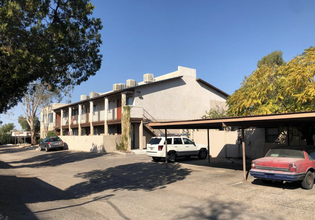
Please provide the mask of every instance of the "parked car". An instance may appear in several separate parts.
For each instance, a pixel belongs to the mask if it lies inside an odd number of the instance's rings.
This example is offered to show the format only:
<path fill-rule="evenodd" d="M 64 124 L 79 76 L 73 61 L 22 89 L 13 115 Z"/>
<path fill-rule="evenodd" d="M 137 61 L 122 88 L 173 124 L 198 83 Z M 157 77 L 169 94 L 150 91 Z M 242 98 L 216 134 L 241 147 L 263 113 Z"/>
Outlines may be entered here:
<path fill-rule="evenodd" d="M 55 137 L 47 137 L 39 144 L 40 150 L 46 149 L 44 150 L 47 152 L 52 149 L 58 149 L 63 150 L 64 146 L 64 142 L 57 136 L 53 136 Z"/>
<path fill-rule="evenodd" d="M 273 181 L 283 181 L 287 182 L 300 181 L 303 189 L 312 189 L 314 184 L 315 158 L 315 146 L 284 146 L 275 148 L 269 150 L 265 157 L 254 160 L 252 162 L 250 173 L 255 178 L 263 180 L 264 182 Z"/>
<path fill-rule="evenodd" d="M 170 136 L 168 137 L 167 138 L 167 150 L 168 160 L 171 162 L 175 162 L 176 158 L 179 157 L 184 157 L 188 158 L 191 156 L 197 156 L 201 159 L 205 159 L 208 155 L 207 146 L 202 144 L 195 144 L 193 141 L 186 137 L 176 136 Z M 165 152 L 165 137 L 153 137 L 149 142 L 147 145 L 147 152 L 146 152 L 148 156 L 152 157 L 153 160 L 157 162 L 166 157 Z"/>

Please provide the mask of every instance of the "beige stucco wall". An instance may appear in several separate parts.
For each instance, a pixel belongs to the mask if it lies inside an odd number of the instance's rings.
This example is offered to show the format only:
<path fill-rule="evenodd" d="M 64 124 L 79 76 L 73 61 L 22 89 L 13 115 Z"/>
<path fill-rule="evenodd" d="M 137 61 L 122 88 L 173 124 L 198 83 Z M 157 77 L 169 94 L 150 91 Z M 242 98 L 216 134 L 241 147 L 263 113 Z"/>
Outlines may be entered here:
<path fill-rule="evenodd" d="M 239 146 L 237 142 L 238 132 L 236 131 L 225 131 L 213 130 L 209 130 L 210 146 L 210 155 L 213 157 L 240 157 Z M 206 130 L 199 129 L 199 130 L 194 132 L 193 136 L 195 137 L 193 138 L 195 143 L 204 144 L 208 145 L 207 136 L 207 130 Z"/>
<path fill-rule="evenodd" d="M 156 83 L 146 86 L 137 88 L 135 92 L 134 105 L 143 107 L 148 112 L 158 121 L 173 120 L 177 120 L 200 119 L 205 113 L 205 111 L 210 109 L 210 102 L 213 106 L 214 101 L 220 104 L 225 102 L 225 97 L 221 94 L 203 84 L 196 81 L 196 71 L 197 70 L 183 67 L 178 67 L 178 75 L 183 77 L 181 78 L 171 80 L 160 83 Z M 141 97 L 137 96 L 141 93 Z"/>
<path fill-rule="evenodd" d="M 107 153 L 116 150 L 116 143 L 120 143 L 121 136 L 119 135 L 97 135 L 93 136 L 60 136 L 60 137 L 66 144 L 69 150 L 83 151 L 88 152 L 105 152 Z"/>

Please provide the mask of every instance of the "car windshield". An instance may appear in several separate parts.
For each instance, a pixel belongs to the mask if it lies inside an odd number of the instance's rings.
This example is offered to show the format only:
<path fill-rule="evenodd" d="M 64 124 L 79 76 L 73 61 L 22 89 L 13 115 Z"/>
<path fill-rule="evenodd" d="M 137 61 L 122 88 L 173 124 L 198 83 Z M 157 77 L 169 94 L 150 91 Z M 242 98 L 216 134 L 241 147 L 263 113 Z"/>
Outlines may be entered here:
<path fill-rule="evenodd" d="M 49 141 L 53 141 L 51 142 L 56 141 L 60 141 L 62 140 L 58 137 L 54 137 L 49 139 L 51 140 Z"/>
<path fill-rule="evenodd" d="M 270 149 L 266 156 L 267 157 L 279 157 L 296 158 L 304 158 L 304 154 L 302 150 L 294 149 Z"/>
<path fill-rule="evenodd" d="M 151 145 L 155 144 L 159 144 L 161 140 L 161 138 L 152 138 L 148 144 L 152 144 Z"/>

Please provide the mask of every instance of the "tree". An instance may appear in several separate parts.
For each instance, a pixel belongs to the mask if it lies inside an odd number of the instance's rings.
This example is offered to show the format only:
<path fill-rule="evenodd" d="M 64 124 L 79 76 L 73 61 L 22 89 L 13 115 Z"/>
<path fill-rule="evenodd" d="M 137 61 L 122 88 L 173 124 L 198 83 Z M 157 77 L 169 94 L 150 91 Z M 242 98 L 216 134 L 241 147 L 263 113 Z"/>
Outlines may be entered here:
<path fill-rule="evenodd" d="M 26 119 L 27 118 L 22 115 L 21 114 L 18 118 L 18 122 L 21 126 L 22 129 L 26 131 L 30 131 L 31 130 L 29 125 Z M 34 120 L 35 132 L 39 132 L 40 130 L 40 122 L 37 116 L 36 118 L 35 116 Z"/>
<path fill-rule="evenodd" d="M 206 111 L 206 114 L 201 117 L 204 119 L 219 118 L 227 117 L 226 116 L 226 111 L 225 109 L 221 107 L 221 108 L 218 106 L 215 107 L 217 108 L 213 108 L 208 111 Z"/>
<path fill-rule="evenodd" d="M 7 123 L 9 124 L 4 124 L 1 128 L 1 132 L 4 133 L 6 133 L 12 131 L 15 127 L 14 123 Z"/>
<path fill-rule="evenodd" d="M 38 114 L 38 110 L 43 107 L 47 106 L 55 100 L 56 102 L 60 102 L 62 98 L 62 94 L 66 94 L 71 91 L 71 87 L 67 86 L 68 90 L 65 89 L 61 91 L 57 89 L 52 90 L 45 85 L 40 83 L 31 88 L 26 92 L 23 100 L 19 103 L 26 117 L 20 116 L 18 120 L 22 128 L 28 125 L 28 127 L 31 132 L 31 143 L 36 145 L 36 138 L 35 134 L 40 130 L 40 123 L 37 116 Z M 28 123 L 25 126 L 25 120 Z"/>
<path fill-rule="evenodd" d="M 249 77 L 245 77 L 241 85 L 240 89 L 236 90 L 227 100 L 228 110 L 228 115 L 233 116 L 255 115 L 277 113 L 293 112 L 315 110 L 315 83 L 314 79 L 315 75 L 315 47 L 311 47 L 303 52 L 302 55 L 297 56 L 287 63 L 282 62 L 282 52 L 278 54 L 281 58 L 273 59 L 276 62 L 270 62 L 266 61 L 271 59 L 264 58 L 258 62 L 258 67 Z M 315 133 L 315 124 L 306 123 L 308 124 L 303 124 L 298 128 L 306 140 L 308 144 L 313 144 L 313 140 L 312 138 Z M 270 56 L 269 58 L 274 58 L 274 56 Z"/>
<path fill-rule="evenodd" d="M 34 81 L 43 83 L 47 83 L 53 88 L 57 88 L 61 89 L 70 85 L 78 85 L 86 80 L 100 69 L 102 56 L 98 53 L 101 42 L 101 37 L 99 31 L 102 29 L 101 20 L 97 19 L 91 17 L 94 7 L 88 0 L 1 0 L 0 5 L 0 99 L 0 113 L 5 112 L 22 100 L 24 94 L 28 92 Z"/>

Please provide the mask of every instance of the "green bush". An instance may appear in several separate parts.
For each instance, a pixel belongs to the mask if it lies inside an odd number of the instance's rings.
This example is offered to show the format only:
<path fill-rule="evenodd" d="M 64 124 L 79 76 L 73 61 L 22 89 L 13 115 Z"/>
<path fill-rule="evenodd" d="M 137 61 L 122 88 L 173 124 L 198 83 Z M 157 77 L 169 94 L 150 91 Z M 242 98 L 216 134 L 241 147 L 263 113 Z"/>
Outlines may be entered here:
<path fill-rule="evenodd" d="M 11 134 L 4 133 L 0 133 L 0 145 L 9 144 L 13 143 L 12 142 L 12 138 Z"/>
<path fill-rule="evenodd" d="M 37 140 L 37 142 L 38 144 L 42 142 L 44 140 L 41 138 Z"/>
<path fill-rule="evenodd" d="M 57 136 L 57 133 L 54 131 L 50 131 L 47 133 L 47 137 Z"/>

